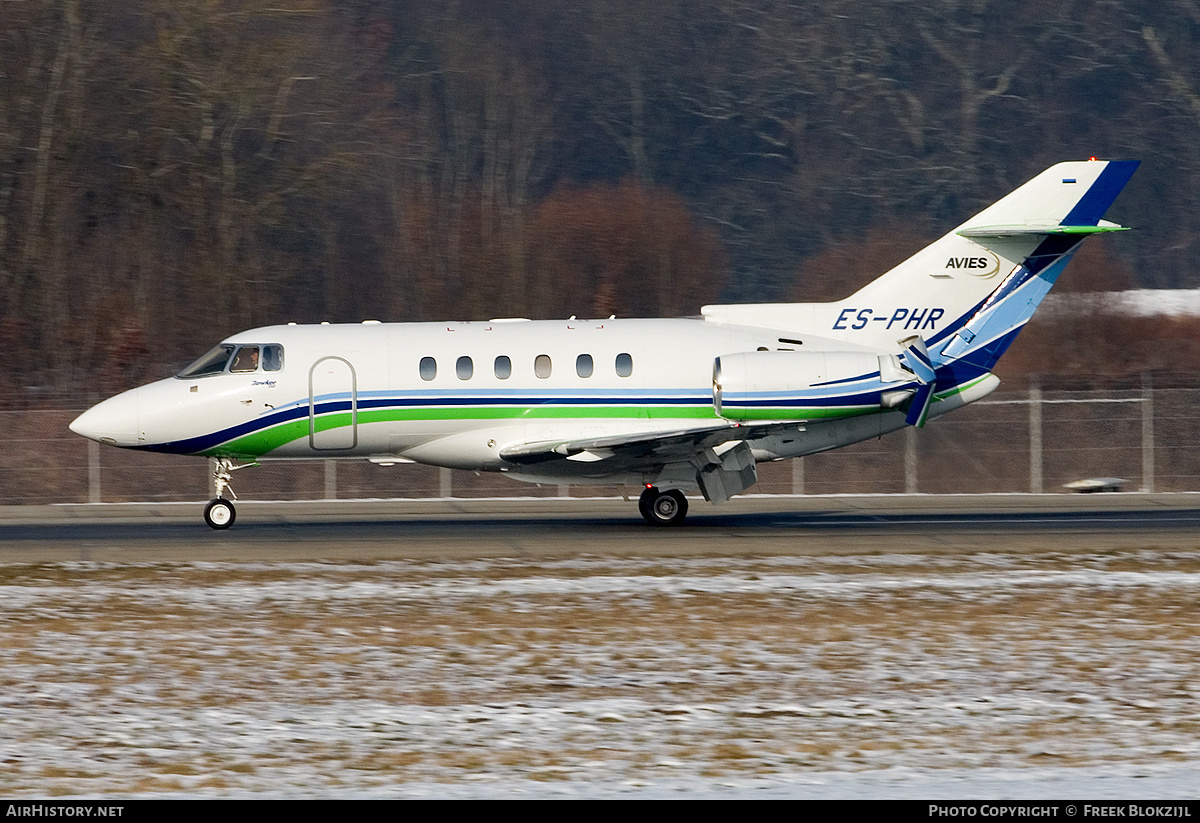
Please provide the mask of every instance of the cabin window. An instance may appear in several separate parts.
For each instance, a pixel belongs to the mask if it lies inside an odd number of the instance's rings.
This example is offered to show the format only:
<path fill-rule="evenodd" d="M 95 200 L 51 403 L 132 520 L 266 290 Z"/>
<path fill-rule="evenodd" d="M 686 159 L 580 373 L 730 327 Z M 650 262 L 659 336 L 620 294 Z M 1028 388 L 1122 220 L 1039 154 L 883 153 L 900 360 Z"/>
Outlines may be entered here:
<path fill-rule="evenodd" d="M 430 381 L 434 380 L 437 374 L 437 365 L 436 360 L 432 357 L 424 357 L 420 360 L 419 367 L 419 373 L 421 378 L 426 381 Z"/>
<path fill-rule="evenodd" d="M 473 364 L 472 359 L 468 356 L 462 356 L 457 359 L 456 364 L 456 375 L 461 380 L 469 380 L 473 374 Z"/>
<path fill-rule="evenodd" d="M 507 379 L 511 376 L 512 370 L 511 359 L 507 356 L 500 355 L 495 358 L 494 367 L 494 371 L 495 377 L 502 380 Z"/>
<path fill-rule="evenodd" d="M 588 378 L 592 376 L 593 370 L 593 360 L 591 355 L 587 354 L 581 354 L 577 356 L 576 367 L 577 375 L 582 378 Z"/>
<path fill-rule="evenodd" d="M 247 373 L 257 371 L 259 365 L 260 353 L 258 346 L 241 346 L 238 350 L 230 366 L 231 373 Z"/>
<path fill-rule="evenodd" d="M 627 377 L 631 376 L 633 369 L 633 363 L 631 355 L 627 353 L 621 353 L 616 356 L 615 363 L 616 374 L 621 377 Z"/>
<path fill-rule="evenodd" d="M 214 375 L 223 372 L 233 352 L 235 347 L 229 344 L 220 344 L 180 372 L 177 376 L 181 378 L 190 378 Z"/>
<path fill-rule="evenodd" d="M 264 371 L 278 371 L 282 369 L 282 346 L 278 345 L 266 345 L 262 347 L 262 366 Z"/>
<path fill-rule="evenodd" d="M 545 379 L 549 377 L 551 373 L 551 359 L 548 355 L 542 354 L 535 357 L 534 370 L 536 377 L 541 379 Z"/>

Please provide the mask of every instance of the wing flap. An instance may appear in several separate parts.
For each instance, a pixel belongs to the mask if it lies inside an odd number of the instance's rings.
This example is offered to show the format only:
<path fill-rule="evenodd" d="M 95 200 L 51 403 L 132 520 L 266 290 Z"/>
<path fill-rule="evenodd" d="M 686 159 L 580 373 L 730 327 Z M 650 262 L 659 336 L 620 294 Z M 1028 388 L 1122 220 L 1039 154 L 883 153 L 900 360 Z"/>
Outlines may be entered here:
<path fill-rule="evenodd" d="M 700 450 L 731 441 L 746 439 L 759 428 L 723 421 L 702 426 L 676 430 L 638 432 L 584 439 L 539 441 L 510 446 L 500 452 L 501 459 L 518 464 L 533 464 L 559 459 L 574 459 L 586 462 L 598 462 L 615 457 L 626 459 L 652 456 L 666 460 L 689 456 Z"/>

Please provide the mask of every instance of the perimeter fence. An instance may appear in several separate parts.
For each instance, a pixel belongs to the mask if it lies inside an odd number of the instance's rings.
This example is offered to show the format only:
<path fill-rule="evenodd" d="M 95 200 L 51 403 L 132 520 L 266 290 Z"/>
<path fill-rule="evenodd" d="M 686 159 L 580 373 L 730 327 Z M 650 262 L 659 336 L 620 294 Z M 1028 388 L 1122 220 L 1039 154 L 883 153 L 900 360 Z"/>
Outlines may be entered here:
<path fill-rule="evenodd" d="M 1158 377 L 1084 388 L 1060 382 L 1015 389 L 1004 386 L 985 400 L 931 421 L 923 430 L 909 429 L 834 451 L 759 467 L 759 482 L 753 493 L 786 494 L 1064 492 L 1064 484 L 1091 477 L 1124 478 L 1126 491 L 1200 491 L 1200 378 L 1200 374 L 1165 381 Z M 121 450 L 99 445 L 71 433 L 67 427 L 80 409 L 38 409 L 0 411 L 0 504 L 155 501 L 195 501 L 211 497 L 209 464 L 204 460 Z M 496 474 L 464 472 L 410 464 L 382 466 L 363 461 L 315 460 L 267 463 L 233 476 L 239 499 L 274 500 L 449 497 L 608 496 L 637 492 L 612 486 L 532 486 Z"/>

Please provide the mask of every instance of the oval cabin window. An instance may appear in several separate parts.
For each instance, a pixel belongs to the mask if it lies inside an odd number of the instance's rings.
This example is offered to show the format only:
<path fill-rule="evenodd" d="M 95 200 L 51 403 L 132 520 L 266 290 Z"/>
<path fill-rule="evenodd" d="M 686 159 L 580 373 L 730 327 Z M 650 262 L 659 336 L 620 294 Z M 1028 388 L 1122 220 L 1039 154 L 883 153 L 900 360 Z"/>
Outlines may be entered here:
<path fill-rule="evenodd" d="M 456 362 L 456 375 L 461 380 L 469 380 L 473 375 L 473 364 L 472 359 L 468 356 L 461 356 Z"/>
<path fill-rule="evenodd" d="M 617 375 L 621 377 L 627 377 L 631 376 L 633 369 L 633 363 L 631 355 L 627 353 L 621 353 L 616 356 L 615 367 Z"/>
<path fill-rule="evenodd" d="M 502 380 L 507 379 L 511 376 L 512 370 L 510 357 L 501 355 L 495 358 L 494 367 L 494 371 L 495 377 Z"/>
<path fill-rule="evenodd" d="M 593 372 L 593 360 L 591 355 L 587 354 L 581 354 L 577 357 L 576 366 L 577 375 L 582 378 L 588 378 L 592 376 Z"/>
<path fill-rule="evenodd" d="M 432 357 L 424 357 L 420 360 L 419 369 L 419 373 L 421 378 L 426 381 L 431 381 L 436 378 L 437 370 L 436 360 Z"/>

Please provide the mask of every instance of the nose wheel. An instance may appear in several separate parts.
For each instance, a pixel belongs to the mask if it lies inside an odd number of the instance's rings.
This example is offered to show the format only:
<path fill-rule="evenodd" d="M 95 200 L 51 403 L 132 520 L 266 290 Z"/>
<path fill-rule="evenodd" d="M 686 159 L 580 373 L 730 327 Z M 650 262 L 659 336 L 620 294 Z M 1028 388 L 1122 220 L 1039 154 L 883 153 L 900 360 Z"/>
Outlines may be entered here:
<path fill-rule="evenodd" d="M 645 520 L 649 523 L 656 526 L 673 526 L 681 524 L 685 519 L 688 508 L 687 501 L 681 490 L 673 489 L 661 493 L 656 487 L 648 486 L 639 497 L 639 510 Z"/>
<path fill-rule="evenodd" d="M 232 503 L 219 497 L 211 501 L 204 510 L 204 521 L 212 528 L 218 530 L 227 529 L 234 523 L 236 516 L 236 510 Z"/>

